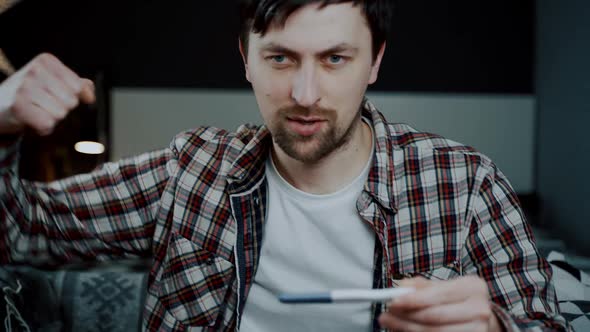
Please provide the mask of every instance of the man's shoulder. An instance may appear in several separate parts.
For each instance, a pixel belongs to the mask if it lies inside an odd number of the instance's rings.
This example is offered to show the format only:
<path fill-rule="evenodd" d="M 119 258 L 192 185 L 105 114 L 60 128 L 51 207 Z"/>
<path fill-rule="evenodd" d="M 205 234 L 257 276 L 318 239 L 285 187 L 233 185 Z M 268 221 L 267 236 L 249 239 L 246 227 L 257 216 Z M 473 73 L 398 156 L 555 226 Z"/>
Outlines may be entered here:
<path fill-rule="evenodd" d="M 499 171 L 496 164 L 489 156 L 473 147 L 447 138 L 441 135 L 417 130 L 409 125 L 401 123 L 387 123 L 389 131 L 389 139 L 394 155 L 396 151 L 403 151 L 401 163 L 407 164 L 410 160 L 413 166 L 422 170 L 439 169 L 470 169 L 479 175 L 495 174 Z"/>
<path fill-rule="evenodd" d="M 463 163 L 482 166 L 486 169 L 495 169 L 496 166 L 494 162 L 489 156 L 473 147 L 437 134 L 418 130 L 407 124 L 401 123 L 388 123 L 389 135 L 390 140 L 393 149 L 402 150 L 412 150 L 418 153 L 417 158 L 428 158 L 435 155 L 440 157 L 444 156 L 453 160 L 453 164 L 456 165 Z"/>
<path fill-rule="evenodd" d="M 212 164 L 217 164 L 216 168 L 221 172 L 229 170 L 229 167 L 248 149 L 254 150 L 259 148 L 256 143 L 265 129 L 258 125 L 248 124 L 244 124 L 234 131 L 230 131 L 215 127 L 208 126 L 198 127 L 184 131 L 176 135 L 172 141 L 170 147 L 177 158 L 182 169 L 192 169 L 196 167 L 198 169 L 205 167 L 209 168 Z M 257 154 L 253 150 L 252 154 Z"/>
<path fill-rule="evenodd" d="M 244 124 L 234 131 L 230 131 L 221 128 L 209 126 L 203 126 L 190 129 L 178 133 L 174 138 L 171 144 L 172 148 L 178 151 L 182 151 L 199 149 L 204 147 L 227 148 L 241 148 L 254 138 L 261 126 L 250 124 Z"/>
<path fill-rule="evenodd" d="M 387 125 L 389 129 L 390 139 L 394 148 L 403 149 L 412 149 L 429 150 L 444 153 L 452 153 L 476 155 L 482 155 L 473 147 L 450 139 L 438 134 L 417 130 L 408 124 L 400 123 L 388 123 Z"/>

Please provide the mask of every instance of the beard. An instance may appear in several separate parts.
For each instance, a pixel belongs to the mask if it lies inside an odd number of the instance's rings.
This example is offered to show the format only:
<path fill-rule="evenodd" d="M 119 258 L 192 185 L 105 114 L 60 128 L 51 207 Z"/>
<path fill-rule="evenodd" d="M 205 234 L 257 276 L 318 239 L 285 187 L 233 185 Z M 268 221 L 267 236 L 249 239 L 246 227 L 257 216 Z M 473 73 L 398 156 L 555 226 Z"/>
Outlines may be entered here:
<path fill-rule="evenodd" d="M 351 139 L 354 132 L 360 121 L 360 117 L 362 109 L 359 105 L 357 113 L 351 122 L 344 126 L 338 126 L 337 119 L 337 111 L 330 109 L 316 107 L 310 108 L 306 108 L 298 106 L 290 106 L 278 110 L 276 119 L 269 127 L 275 143 L 290 157 L 304 163 L 314 163 L 319 161 L 333 152 L 346 145 Z M 287 128 L 288 118 L 297 116 L 318 116 L 325 120 L 327 124 L 323 129 L 309 136 L 304 136 L 292 131 Z"/>

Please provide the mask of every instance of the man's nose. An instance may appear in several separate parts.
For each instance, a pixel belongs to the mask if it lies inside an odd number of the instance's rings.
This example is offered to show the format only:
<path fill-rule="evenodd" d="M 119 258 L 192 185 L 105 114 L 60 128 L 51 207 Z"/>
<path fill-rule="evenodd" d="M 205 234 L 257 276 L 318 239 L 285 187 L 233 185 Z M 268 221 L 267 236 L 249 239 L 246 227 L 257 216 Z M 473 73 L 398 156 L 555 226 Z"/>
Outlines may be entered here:
<path fill-rule="evenodd" d="M 310 107 L 318 103 L 321 98 L 318 83 L 318 79 L 316 70 L 313 64 L 306 64 L 302 66 L 294 76 L 292 90 L 292 98 L 297 104 L 303 107 Z"/>

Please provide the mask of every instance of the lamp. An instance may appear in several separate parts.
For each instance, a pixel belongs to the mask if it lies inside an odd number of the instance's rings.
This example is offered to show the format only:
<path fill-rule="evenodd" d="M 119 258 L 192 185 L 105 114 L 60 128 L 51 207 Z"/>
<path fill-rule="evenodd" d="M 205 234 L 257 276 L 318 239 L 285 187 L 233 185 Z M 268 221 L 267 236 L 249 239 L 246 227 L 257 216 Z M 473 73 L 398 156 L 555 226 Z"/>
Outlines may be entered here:
<path fill-rule="evenodd" d="M 106 94 L 104 91 L 104 76 L 100 71 L 96 76 L 94 81 L 96 89 L 96 102 L 92 105 L 87 105 L 87 109 L 79 110 L 80 114 L 80 135 L 79 139 L 74 145 L 74 149 L 78 152 L 83 154 L 98 155 L 102 155 L 106 152 L 107 140 L 107 134 L 108 112 L 106 108 Z M 98 162 L 105 162 L 107 158 L 103 156 Z"/>
<path fill-rule="evenodd" d="M 99 155 L 103 153 L 104 153 L 105 149 L 104 145 L 101 143 L 93 141 L 78 141 L 74 146 L 75 150 L 78 152 L 86 154 L 92 154 Z"/>

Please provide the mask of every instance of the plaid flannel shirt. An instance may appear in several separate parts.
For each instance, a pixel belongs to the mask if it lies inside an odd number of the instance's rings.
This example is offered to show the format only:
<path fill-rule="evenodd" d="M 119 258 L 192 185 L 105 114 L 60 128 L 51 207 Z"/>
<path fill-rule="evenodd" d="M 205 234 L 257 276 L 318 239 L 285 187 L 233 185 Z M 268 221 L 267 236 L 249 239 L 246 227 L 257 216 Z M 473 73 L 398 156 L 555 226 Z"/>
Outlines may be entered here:
<path fill-rule="evenodd" d="M 105 260 L 127 257 L 153 257 L 143 318 L 143 329 L 153 331 L 234 331 L 238 329 L 241 315 L 258 265 L 264 228 L 267 192 L 264 169 L 272 139 L 266 128 L 246 125 L 231 133 L 207 126 L 179 134 L 167 149 L 104 165 L 94 172 L 46 184 L 27 182 L 18 178 L 18 144 L 0 150 L 0 263 L 57 264 L 74 261 Z M 506 178 L 488 158 L 470 148 L 435 135 L 418 132 L 406 125 L 390 123 L 366 100 L 362 114 L 372 123 L 375 139 L 375 153 L 367 182 L 357 202 L 358 212 L 372 227 L 376 235 L 374 262 L 374 288 L 394 287 L 400 279 L 415 276 L 444 280 L 467 274 L 477 274 L 487 282 L 493 310 L 506 330 L 566 330 L 570 328 L 559 313 L 549 265 L 537 252 L 530 227 L 526 224 L 516 196 Z M 378 331 L 377 317 L 385 308 L 381 305 L 373 305 L 374 330 Z"/>

